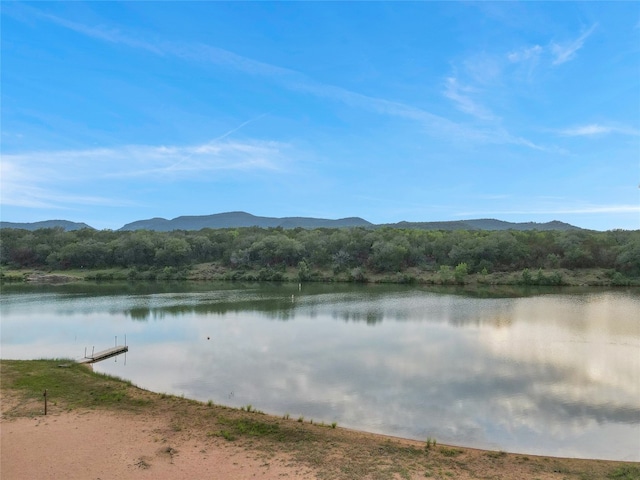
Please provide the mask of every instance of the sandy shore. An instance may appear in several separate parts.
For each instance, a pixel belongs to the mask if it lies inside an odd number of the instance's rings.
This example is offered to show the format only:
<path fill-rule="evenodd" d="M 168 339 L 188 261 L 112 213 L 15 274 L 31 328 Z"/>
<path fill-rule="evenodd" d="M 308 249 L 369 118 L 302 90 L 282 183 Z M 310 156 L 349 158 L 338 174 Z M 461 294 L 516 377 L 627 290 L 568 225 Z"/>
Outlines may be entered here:
<path fill-rule="evenodd" d="M 478 479 L 597 480 L 610 478 L 633 480 L 640 478 L 640 464 L 605 461 L 538 457 L 439 445 L 426 448 L 425 443 L 376 435 L 246 411 L 148 392 L 115 380 L 99 379 L 90 382 L 104 382 L 118 389 L 130 403 L 106 407 L 75 407 L 54 403 L 50 405 L 48 415 L 43 415 L 42 399 L 8 388 L 6 375 L 2 384 L 0 430 L 0 479 L 5 480 L 59 479 L 72 480 L 146 479 L 184 479 L 243 480 L 247 479 L 356 480 Z M 86 383 L 89 395 L 97 383 Z"/>
<path fill-rule="evenodd" d="M 31 418 L 20 418 L 1 421 L 0 477 L 4 480 L 21 479 L 81 480 L 136 479 L 248 479 L 261 478 L 266 480 L 288 478 L 315 479 L 317 475 L 291 464 L 286 456 L 271 456 L 267 459 L 238 445 L 213 437 L 208 438 L 174 432 L 162 420 L 145 415 L 134 415 L 100 411 L 90 411 L 79 413 L 64 413 Z"/>

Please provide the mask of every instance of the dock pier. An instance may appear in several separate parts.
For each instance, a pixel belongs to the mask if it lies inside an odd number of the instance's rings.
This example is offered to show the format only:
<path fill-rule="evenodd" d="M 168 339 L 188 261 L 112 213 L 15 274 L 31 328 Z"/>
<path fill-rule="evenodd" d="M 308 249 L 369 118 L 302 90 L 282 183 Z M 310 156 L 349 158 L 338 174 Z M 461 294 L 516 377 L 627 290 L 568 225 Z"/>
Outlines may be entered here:
<path fill-rule="evenodd" d="M 92 364 L 115 356 L 119 355 L 128 351 L 128 346 L 124 345 L 125 346 L 116 346 L 109 349 L 94 353 L 92 352 L 91 356 L 86 356 L 78 361 L 78 363 L 83 364 Z"/>

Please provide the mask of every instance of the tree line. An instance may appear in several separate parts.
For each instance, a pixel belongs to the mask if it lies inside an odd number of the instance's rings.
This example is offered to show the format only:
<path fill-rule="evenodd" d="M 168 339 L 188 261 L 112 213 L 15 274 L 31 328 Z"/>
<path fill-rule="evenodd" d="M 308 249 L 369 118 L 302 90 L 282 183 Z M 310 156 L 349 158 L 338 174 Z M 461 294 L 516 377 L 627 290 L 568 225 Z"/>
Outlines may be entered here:
<path fill-rule="evenodd" d="M 348 272 L 356 281 L 362 272 L 395 273 L 417 268 L 427 271 L 451 271 L 452 276 L 465 274 L 565 268 L 570 269 L 604 268 L 629 278 L 640 278 L 640 231 L 617 230 L 604 232 L 578 230 L 560 231 L 502 231 L 468 230 L 446 231 L 390 228 L 290 229 L 239 228 L 162 232 L 144 230 L 120 231 L 85 229 L 65 232 L 62 228 L 48 228 L 31 231 L 16 229 L 0 229 L 0 265 L 10 268 L 36 268 L 56 270 L 78 269 L 129 268 L 141 271 L 148 269 L 188 269 L 197 264 L 212 263 L 234 271 L 257 270 L 276 272 L 295 266 L 301 280 L 313 280 L 314 271 Z M 525 273 L 523 277 L 535 280 L 535 275 Z"/>

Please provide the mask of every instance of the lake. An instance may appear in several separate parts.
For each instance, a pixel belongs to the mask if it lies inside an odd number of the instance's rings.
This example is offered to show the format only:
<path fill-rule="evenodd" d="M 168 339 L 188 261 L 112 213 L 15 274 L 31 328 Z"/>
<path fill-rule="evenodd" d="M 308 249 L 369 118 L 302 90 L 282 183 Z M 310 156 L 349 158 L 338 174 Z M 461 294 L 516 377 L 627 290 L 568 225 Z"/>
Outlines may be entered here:
<path fill-rule="evenodd" d="M 23 359 L 50 357 L 80 358 L 95 347 L 96 351 L 127 342 L 130 353 L 94 365 L 94 370 L 122 377 L 145 389 L 238 407 L 249 405 L 267 413 L 328 423 L 337 422 L 339 426 L 422 440 L 432 437 L 443 443 L 531 454 L 640 461 L 640 291 L 636 289 L 604 290 L 594 289 L 521 290 L 515 289 L 472 291 L 393 285 L 179 284 L 104 285 L 92 284 L 53 286 L 3 285 L 0 306 L 2 359 Z"/>

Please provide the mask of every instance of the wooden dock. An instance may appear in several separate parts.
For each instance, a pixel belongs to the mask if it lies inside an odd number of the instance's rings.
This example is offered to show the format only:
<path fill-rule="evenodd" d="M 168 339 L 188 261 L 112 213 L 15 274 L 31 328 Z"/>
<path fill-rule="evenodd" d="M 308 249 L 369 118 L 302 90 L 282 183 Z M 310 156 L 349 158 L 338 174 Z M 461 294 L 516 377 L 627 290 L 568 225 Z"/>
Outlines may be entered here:
<path fill-rule="evenodd" d="M 128 346 L 124 345 L 125 346 L 116 346 L 112 348 L 98 352 L 94 353 L 90 356 L 86 356 L 78 361 L 78 363 L 85 364 L 91 364 L 119 355 L 128 351 Z"/>

